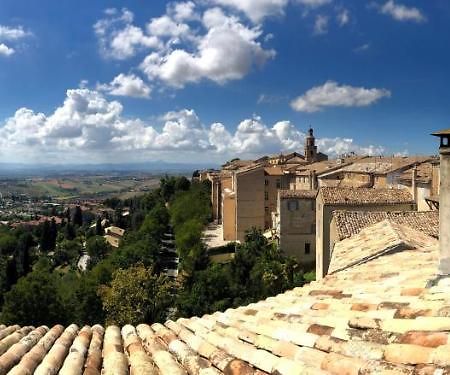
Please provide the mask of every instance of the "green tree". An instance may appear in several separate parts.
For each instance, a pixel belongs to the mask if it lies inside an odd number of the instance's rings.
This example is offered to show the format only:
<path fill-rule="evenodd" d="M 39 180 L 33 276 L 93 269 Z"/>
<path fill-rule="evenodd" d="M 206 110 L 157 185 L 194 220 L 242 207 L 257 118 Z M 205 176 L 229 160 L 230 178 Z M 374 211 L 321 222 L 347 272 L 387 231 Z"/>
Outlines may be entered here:
<path fill-rule="evenodd" d="M 107 243 L 103 237 L 99 236 L 95 236 L 90 238 L 86 241 L 86 250 L 91 259 L 92 264 L 97 264 L 101 260 L 107 255 L 110 249 L 109 245 Z"/>
<path fill-rule="evenodd" d="M 70 222 L 68 222 L 64 227 L 64 236 L 66 240 L 74 240 L 76 236 L 76 231 L 72 223 Z"/>
<path fill-rule="evenodd" d="M 95 225 L 96 230 L 96 232 L 95 230 L 97 236 L 101 236 L 105 233 L 104 232 L 102 225 L 102 220 L 99 216 L 96 221 L 96 227 Z"/>
<path fill-rule="evenodd" d="M 107 324 L 115 324 L 119 325 L 130 324 L 138 324 L 144 322 L 159 322 L 164 320 L 167 315 L 167 309 L 171 306 L 172 302 L 171 290 L 172 284 L 165 276 L 158 276 L 154 274 L 151 268 L 147 268 L 142 265 L 136 265 L 124 270 L 120 269 L 115 272 L 110 286 L 101 288 L 100 292 L 106 317 Z"/>
<path fill-rule="evenodd" d="M 1 231 L 0 234 L 0 254 L 7 255 L 12 255 L 14 252 L 17 246 L 17 241 L 18 243 L 17 237 L 12 234 L 11 231 L 7 230 L 8 231 Z"/>
<path fill-rule="evenodd" d="M 78 226 L 82 226 L 83 224 L 83 216 L 82 211 L 80 206 L 76 206 L 73 214 L 72 221 L 73 224 Z"/>
<path fill-rule="evenodd" d="M 188 191 L 190 188 L 190 181 L 184 176 L 180 176 L 176 181 L 174 187 L 176 192 L 177 191 Z"/>
<path fill-rule="evenodd" d="M 65 324 L 65 318 L 63 306 L 57 293 L 56 280 L 56 276 L 47 270 L 37 270 L 30 273 L 25 277 L 21 278 L 11 290 L 5 294 L 5 298 L 0 320 L 7 324 L 32 325 L 36 326 L 44 324 L 51 325 L 58 323 Z"/>
<path fill-rule="evenodd" d="M 23 233 L 19 238 L 18 242 L 14 256 L 16 267 L 16 273 L 18 278 L 23 276 L 30 272 L 31 268 L 30 249 L 33 244 L 33 239 L 30 233 Z"/>
<path fill-rule="evenodd" d="M 73 240 L 64 240 L 58 244 L 55 251 L 54 260 L 57 265 L 69 265 L 75 267 L 77 261 L 81 254 L 82 248 L 80 241 L 77 239 Z"/>
<path fill-rule="evenodd" d="M 51 230 L 50 224 L 47 219 L 42 225 L 40 239 L 39 244 L 40 242 L 40 247 L 41 251 L 46 252 L 53 250 L 54 245 Z"/>

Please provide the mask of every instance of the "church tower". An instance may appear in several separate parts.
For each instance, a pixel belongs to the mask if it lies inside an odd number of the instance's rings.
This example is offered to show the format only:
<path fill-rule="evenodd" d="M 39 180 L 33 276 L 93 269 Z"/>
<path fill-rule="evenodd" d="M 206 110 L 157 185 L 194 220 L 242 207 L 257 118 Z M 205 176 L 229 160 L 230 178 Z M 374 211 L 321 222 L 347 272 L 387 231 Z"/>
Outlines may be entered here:
<path fill-rule="evenodd" d="M 317 159 L 317 147 L 315 144 L 315 138 L 313 133 L 313 129 L 311 127 L 308 131 L 308 136 L 306 137 L 305 150 L 305 160 L 308 162 L 315 162 Z"/>

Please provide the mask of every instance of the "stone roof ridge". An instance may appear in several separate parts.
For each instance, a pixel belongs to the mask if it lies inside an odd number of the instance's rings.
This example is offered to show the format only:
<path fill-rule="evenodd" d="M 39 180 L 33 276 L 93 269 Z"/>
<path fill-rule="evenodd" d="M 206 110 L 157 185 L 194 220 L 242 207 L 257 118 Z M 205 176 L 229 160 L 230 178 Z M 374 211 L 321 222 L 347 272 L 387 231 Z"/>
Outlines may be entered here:
<path fill-rule="evenodd" d="M 394 252 L 406 250 L 419 249 L 425 249 L 434 245 L 438 240 L 424 233 L 419 232 L 411 227 L 397 223 L 390 219 L 386 219 L 378 223 L 370 226 L 364 229 L 358 234 L 337 243 L 334 248 L 328 274 L 333 274 L 358 265 L 369 262 L 374 259 Z"/>
<path fill-rule="evenodd" d="M 320 188 L 319 193 L 322 197 L 325 204 L 344 204 L 348 205 L 371 204 L 385 204 L 387 205 L 401 203 L 409 204 L 415 203 L 410 192 L 406 189 L 382 188 L 383 189 L 367 188 L 339 187 L 329 187 L 325 186 Z"/>

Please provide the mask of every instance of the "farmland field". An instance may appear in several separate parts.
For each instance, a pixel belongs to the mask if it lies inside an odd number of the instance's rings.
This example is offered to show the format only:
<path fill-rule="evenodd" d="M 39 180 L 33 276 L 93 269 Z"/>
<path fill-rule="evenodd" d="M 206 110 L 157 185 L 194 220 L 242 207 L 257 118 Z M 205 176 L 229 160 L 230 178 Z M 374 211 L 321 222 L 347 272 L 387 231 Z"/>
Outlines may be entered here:
<path fill-rule="evenodd" d="M 24 195 L 35 198 L 50 197 L 54 199 L 76 199 L 80 198 L 85 199 L 102 199 L 113 196 L 124 197 L 129 197 L 142 194 L 159 186 L 159 181 L 160 177 L 155 175 L 123 176 L 94 175 L 84 176 L 75 176 L 53 177 L 46 178 L 40 177 L 20 178 L 10 178 L 0 180 L 0 193 L 4 195 Z"/>

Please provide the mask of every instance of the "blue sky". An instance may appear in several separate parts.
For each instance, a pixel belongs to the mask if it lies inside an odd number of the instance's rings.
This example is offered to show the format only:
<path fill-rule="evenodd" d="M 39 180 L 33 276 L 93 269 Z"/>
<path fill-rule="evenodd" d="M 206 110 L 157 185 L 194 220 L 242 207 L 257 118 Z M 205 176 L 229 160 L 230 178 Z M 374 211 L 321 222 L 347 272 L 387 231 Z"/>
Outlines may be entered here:
<path fill-rule="evenodd" d="M 310 124 L 314 127 L 322 150 L 332 155 L 353 151 L 372 154 L 417 153 L 436 153 L 437 143 L 428 133 L 450 125 L 450 3 L 446 0 L 421 1 L 403 0 L 352 1 L 326 0 L 277 0 L 105 1 L 2 0 L 0 4 L 0 162 L 115 162 L 152 160 L 221 162 L 233 156 L 250 157 L 279 151 L 302 150 L 304 133 Z"/>

